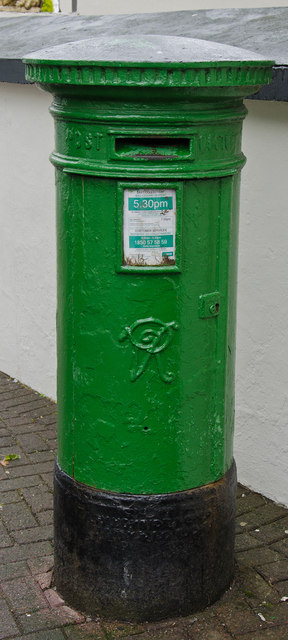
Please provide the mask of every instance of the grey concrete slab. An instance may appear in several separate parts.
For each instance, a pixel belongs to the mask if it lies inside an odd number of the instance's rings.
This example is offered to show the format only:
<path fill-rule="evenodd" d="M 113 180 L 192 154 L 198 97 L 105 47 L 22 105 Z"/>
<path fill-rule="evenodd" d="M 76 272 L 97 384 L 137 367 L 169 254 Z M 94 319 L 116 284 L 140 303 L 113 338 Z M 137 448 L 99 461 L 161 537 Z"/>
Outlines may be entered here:
<path fill-rule="evenodd" d="M 45 47 L 99 36 L 155 34 L 197 38 L 240 47 L 259 54 L 276 61 L 273 83 L 259 93 L 257 98 L 288 100 L 288 52 L 287 43 L 288 21 L 288 6 L 278 8 L 240 9 L 227 9 L 169 12 L 146 14 L 94 16 L 24 14 L 18 17 L 0 17 L 0 81 L 15 82 L 24 82 L 24 71 L 21 59 L 27 54 Z"/>

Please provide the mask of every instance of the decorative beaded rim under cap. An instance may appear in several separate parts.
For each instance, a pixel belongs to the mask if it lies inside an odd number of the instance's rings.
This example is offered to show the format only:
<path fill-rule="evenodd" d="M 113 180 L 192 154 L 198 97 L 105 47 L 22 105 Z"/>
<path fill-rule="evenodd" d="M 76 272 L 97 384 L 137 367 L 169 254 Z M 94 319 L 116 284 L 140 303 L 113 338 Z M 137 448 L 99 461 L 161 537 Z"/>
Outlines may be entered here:
<path fill-rule="evenodd" d="M 59 45 L 29 54 L 24 59 L 26 66 L 26 79 L 31 82 L 82 85 L 163 86 L 178 87 L 246 86 L 267 84 L 271 79 L 271 69 L 273 62 L 259 55 L 243 49 L 204 40 L 167 36 L 145 35 L 141 37 L 124 36 L 105 38 L 93 38 Z"/>

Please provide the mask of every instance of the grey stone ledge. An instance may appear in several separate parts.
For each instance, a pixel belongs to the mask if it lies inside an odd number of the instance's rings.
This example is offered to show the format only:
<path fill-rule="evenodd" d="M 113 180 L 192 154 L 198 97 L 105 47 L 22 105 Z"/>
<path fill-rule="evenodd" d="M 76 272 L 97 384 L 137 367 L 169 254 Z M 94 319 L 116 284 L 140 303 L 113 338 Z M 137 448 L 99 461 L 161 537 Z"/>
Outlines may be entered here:
<path fill-rule="evenodd" d="M 168 12 L 147 14 L 88 16 L 53 14 L 14 15 L 11 18 L 0 14 L 0 81 L 25 84 L 23 57 L 36 50 L 98 36 L 131 35 L 165 35 L 197 38 L 243 48 L 255 53 L 276 61 L 271 84 L 262 88 L 252 99 L 288 101 L 288 50 L 287 46 L 288 24 L 288 7 L 280 8 L 240 9 L 228 9 Z"/>

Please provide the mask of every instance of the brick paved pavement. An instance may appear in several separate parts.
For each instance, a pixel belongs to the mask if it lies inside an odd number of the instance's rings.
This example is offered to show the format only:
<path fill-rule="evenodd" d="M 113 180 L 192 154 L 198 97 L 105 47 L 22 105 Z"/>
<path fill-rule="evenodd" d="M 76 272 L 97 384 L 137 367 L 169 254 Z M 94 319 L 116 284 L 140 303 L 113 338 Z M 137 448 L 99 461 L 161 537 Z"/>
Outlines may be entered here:
<path fill-rule="evenodd" d="M 233 586 L 218 602 L 206 610 L 188 617 L 157 624 L 133 625 L 86 618 L 68 607 L 54 591 L 52 579 L 53 557 L 52 524 L 52 480 L 56 443 L 56 404 L 5 375 L 0 373 L 0 460 L 10 454 L 19 454 L 21 458 L 10 462 L 5 468 L 0 464 L 1 510 L 0 537 L 1 556 L 0 573 L 0 640 L 112 640 L 120 638 L 146 640 L 280 640 L 288 640 L 288 511 L 263 497 L 239 486 L 236 546 L 236 571 Z"/>

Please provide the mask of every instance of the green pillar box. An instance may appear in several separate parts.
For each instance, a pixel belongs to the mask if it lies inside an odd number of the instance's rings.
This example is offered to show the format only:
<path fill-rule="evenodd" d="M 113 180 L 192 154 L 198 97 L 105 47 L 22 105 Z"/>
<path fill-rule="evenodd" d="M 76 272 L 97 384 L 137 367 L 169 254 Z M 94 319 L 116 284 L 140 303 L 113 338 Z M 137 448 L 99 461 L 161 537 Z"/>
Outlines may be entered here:
<path fill-rule="evenodd" d="M 55 475 L 55 578 L 57 589 L 71 605 L 90 614 L 140 621 L 188 614 L 213 602 L 230 584 L 233 574 L 233 547 L 236 477 L 233 453 L 235 325 L 239 173 L 245 161 L 241 150 L 241 125 L 246 112 L 242 100 L 271 79 L 271 62 L 247 51 L 200 40 L 156 36 L 91 39 L 36 52 L 25 59 L 27 79 L 55 95 L 51 109 L 56 128 L 56 147 L 50 158 L 56 169 L 58 256 L 58 375 L 59 449 Z"/>

